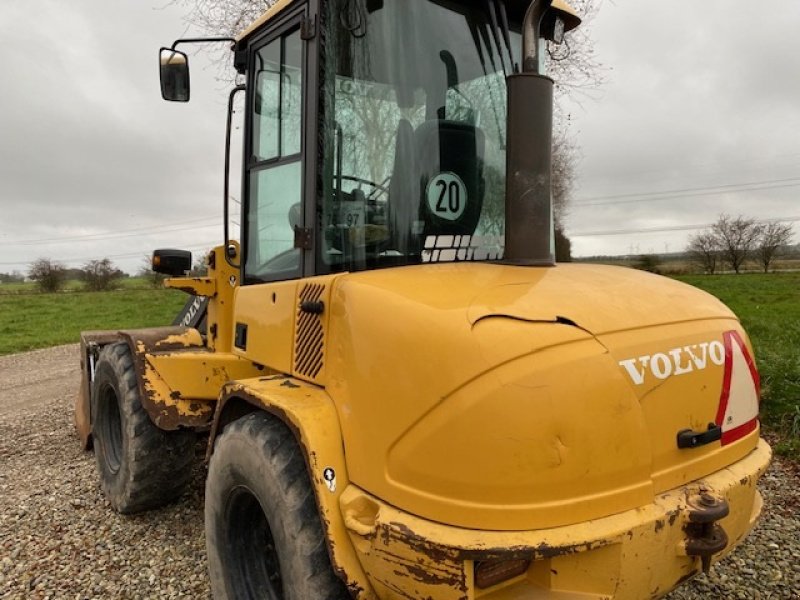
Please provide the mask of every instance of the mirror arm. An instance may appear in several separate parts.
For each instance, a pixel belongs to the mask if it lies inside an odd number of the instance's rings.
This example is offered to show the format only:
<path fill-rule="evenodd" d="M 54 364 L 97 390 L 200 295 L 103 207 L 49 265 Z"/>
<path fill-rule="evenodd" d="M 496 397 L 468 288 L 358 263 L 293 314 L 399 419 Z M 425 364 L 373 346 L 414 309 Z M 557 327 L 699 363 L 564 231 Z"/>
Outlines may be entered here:
<path fill-rule="evenodd" d="M 206 38 L 182 38 L 175 41 L 171 46 L 171 50 L 175 50 L 179 44 L 196 43 L 230 42 L 231 42 L 232 46 L 236 44 L 236 39 L 231 37 L 210 37 Z"/>
<path fill-rule="evenodd" d="M 229 250 L 231 246 L 230 242 L 229 221 L 229 203 L 230 181 L 231 145 L 232 129 L 233 107 L 236 93 L 246 90 L 246 85 L 237 85 L 229 94 L 226 128 L 225 156 L 224 177 L 224 201 L 223 205 L 224 209 L 224 241 L 225 249 L 224 253 L 226 262 L 233 268 L 239 268 L 241 265 L 241 258 L 238 265 L 233 263 Z"/>

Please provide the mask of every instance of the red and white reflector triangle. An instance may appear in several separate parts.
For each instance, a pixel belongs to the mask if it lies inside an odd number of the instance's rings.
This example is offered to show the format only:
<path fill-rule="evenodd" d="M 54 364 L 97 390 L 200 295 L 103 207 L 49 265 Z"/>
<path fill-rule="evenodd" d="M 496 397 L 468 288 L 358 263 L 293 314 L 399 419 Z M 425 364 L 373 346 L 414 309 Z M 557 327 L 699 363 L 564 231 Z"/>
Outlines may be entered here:
<path fill-rule="evenodd" d="M 723 333 L 725 356 L 723 385 L 715 424 L 721 425 L 722 431 L 721 444 L 725 446 L 747 435 L 756 429 L 758 420 L 760 389 L 760 379 L 753 358 L 737 330 Z"/>

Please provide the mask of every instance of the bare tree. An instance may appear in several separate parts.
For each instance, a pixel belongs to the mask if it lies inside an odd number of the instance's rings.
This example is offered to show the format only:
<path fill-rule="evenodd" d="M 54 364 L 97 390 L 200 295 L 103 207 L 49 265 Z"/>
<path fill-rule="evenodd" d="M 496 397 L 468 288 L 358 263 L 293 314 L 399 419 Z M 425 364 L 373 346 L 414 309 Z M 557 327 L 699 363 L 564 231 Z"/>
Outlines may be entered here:
<path fill-rule="evenodd" d="M 551 180 L 555 222 L 557 227 L 563 227 L 568 211 L 572 192 L 574 188 L 579 152 L 574 140 L 562 130 L 554 134 L 552 153 L 552 176 Z"/>
<path fill-rule="evenodd" d="M 40 291 L 48 293 L 58 292 L 63 286 L 66 279 L 66 271 L 63 265 L 48 258 L 39 258 L 30 265 L 28 273 L 29 277 L 36 282 Z"/>
<path fill-rule="evenodd" d="M 82 278 L 87 289 L 91 291 L 105 291 L 113 289 L 117 281 L 123 277 L 124 273 L 115 267 L 109 258 L 105 258 L 98 260 L 92 260 L 86 263 L 82 270 Z"/>
<path fill-rule="evenodd" d="M 209 34 L 234 36 L 239 34 L 260 16 L 273 4 L 276 0 L 174 0 L 174 2 L 190 7 L 186 20 Z"/>
<path fill-rule="evenodd" d="M 716 236 L 710 231 L 705 231 L 690 237 L 687 252 L 691 260 L 702 268 L 705 273 L 714 274 L 720 260 L 720 247 Z"/>
<path fill-rule="evenodd" d="M 750 256 L 757 243 L 761 233 L 761 227 L 755 219 L 747 218 L 740 215 L 735 218 L 723 213 L 711 229 L 720 247 L 721 253 L 724 259 L 738 275 L 743 264 Z"/>
<path fill-rule="evenodd" d="M 548 42 L 548 52 L 550 59 L 548 66 L 548 75 L 555 80 L 557 100 L 568 96 L 573 99 L 581 96 L 589 97 L 604 83 L 607 71 L 596 56 L 591 24 L 601 8 L 602 0 L 570 0 L 570 4 L 582 18 L 582 25 L 565 36 L 564 42 L 560 45 Z M 568 115 L 558 111 L 559 105 L 556 101 L 557 117 L 568 118 Z"/>
<path fill-rule="evenodd" d="M 793 236 L 793 229 L 792 225 L 778 222 L 768 222 L 762 226 L 761 233 L 756 251 L 756 255 L 759 262 L 763 268 L 765 273 L 767 273 L 771 264 L 781 250 L 789 244 Z"/>
<path fill-rule="evenodd" d="M 208 266 L 207 259 L 213 250 L 211 249 L 204 252 L 195 253 L 192 267 L 188 274 L 189 277 L 204 277 L 208 275 Z"/>

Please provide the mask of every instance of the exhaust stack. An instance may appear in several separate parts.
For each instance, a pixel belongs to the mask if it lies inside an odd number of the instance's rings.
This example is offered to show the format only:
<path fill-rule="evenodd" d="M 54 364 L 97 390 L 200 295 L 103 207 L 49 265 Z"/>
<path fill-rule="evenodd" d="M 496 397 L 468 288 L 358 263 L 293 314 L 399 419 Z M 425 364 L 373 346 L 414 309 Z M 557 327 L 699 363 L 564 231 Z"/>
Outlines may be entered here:
<path fill-rule="evenodd" d="M 533 0 L 526 12 L 523 24 L 523 71 L 507 77 L 507 143 L 505 263 L 533 266 L 551 266 L 555 264 L 554 226 L 551 186 L 553 102 L 553 80 L 542 74 L 545 40 L 549 39 L 560 43 L 565 32 L 577 26 L 581 21 L 568 5 L 560 0 Z"/>

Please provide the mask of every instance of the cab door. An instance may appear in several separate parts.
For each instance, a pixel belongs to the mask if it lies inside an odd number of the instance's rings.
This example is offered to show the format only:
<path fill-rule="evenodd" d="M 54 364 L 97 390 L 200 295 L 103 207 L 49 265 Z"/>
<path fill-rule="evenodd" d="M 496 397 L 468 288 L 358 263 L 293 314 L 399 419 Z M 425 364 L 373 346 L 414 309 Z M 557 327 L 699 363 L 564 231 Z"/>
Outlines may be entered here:
<path fill-rule="evenodd" d="M 304 118 L 306 45 L 301 35 L 301 25 L 304 13 L 282 19 L 252 43 L 249 54 L 248 85 L 248 118 L 246 122 L 243 222 L 242 222 L 244 247 L 243 280 L 245 285 L 300 278 L 303 272 L 303 252 L 296 242 L 296 232 L 305 230 L 304 183 L 305 165 L 303 135 L 305 128 Z"/>
<path fill-rule="evenodd" d="M 306 234 L 314 212 L 306 207 L 314 201 L 314 167 L 316 159 L 316 146 L 308 137 L 315 135 L 316 94 L 309 93 L 314 83 L 308 81 L 309 63 L 316 64 L 316 42 L 308 15 L 309 7 L 303 3 L 295 9 L 275 17 L 248 43 L 247 115 L 245 121 L 245 139 L 242 220 L 243 253 L 241 286 L 235 291 L 234 314 L 236 332 L 234 352 L 276 371 L 291 372 L 298 280 L 313 267 L 313 253 Z"/>

